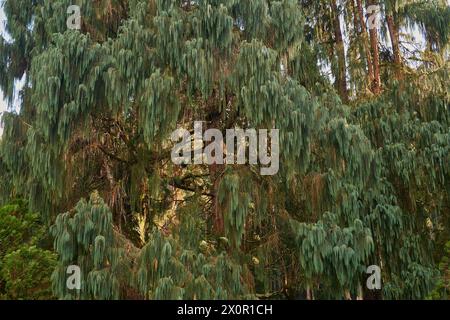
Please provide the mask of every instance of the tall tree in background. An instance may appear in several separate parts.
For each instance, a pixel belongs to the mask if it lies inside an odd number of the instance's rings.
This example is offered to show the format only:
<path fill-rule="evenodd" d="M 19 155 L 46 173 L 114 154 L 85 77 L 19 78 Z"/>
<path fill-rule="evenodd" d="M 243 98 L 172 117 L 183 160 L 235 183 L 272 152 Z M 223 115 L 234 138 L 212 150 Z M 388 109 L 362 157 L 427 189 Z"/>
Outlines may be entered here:
<path fill-rule="evenodd" d="M 402 59 L 400 47 L 400 41 L 398 24 L 399 22 L 398 17 L 398 13 L 395 7 L 397 6 L 397 1 L 388 2 L 386 8 L 386 17 L 392 49 L 394 66 L 396 70 L 395 74 L 397 78 L 400 78 L 401 76 Z"/>
<path fill-rule="evenodd" d="M 186 1 L 164 0 L 128 0 L 76 1 L 82 12 L 81 30 L 68 30 L 66 23 L 69 0 L 6 0 L 4 6 L 11 41 L 0 39 L 0 86 L 11 103 L 16 80 L 26 77 L 19 111 L 4 114 L 5 131 L 0 144 L 0 200 L 19 196 L 28 198 L 31 210 L 39 212 L 53 238 L 59 262 L 52 276 L 54 293 L 59 299 L 134 299 L 319 298 L 425 298 L 441 283 L 438 264 L 449 236 L 450 137 L 448 40 L 450 15 L 440 0 L 425 4 L 388 1 L 380 3 L 383 15 L 380 28 L 367 28 L 367 8 L 375 1 L 213 0 Z M 179 127 L 192 131 L 194 121 L 203 121 L 203 129 L 255 128 L 280 130 L 280 171 L 275 176 L 262 176 L 255 165 L 224 165 L 219 163 L 178 166 L 171 161 L 171 133 Z M 396 32 L 417 25 L 432 49 L 419 58 L 425 60 L 395 79 L 390 66 L 408 62 Z M 382 271 L 382 290 L 374 293 L 366 288 L 367 266 L 378 265 Z M 82 290 L 70 290 L 65 286 L 68 265 L 79 265 L 82 273 Z M 386 55 L 382 44 L 385 26 L 392 30 L 392 62 Z M 357 55 L 344 47 L 347 42 L 359 47 Z M 368 82 L 372 94 L 367 93 L 360 81 Z M 366 74 L 367 81 L 353 75 Z"/>
<path fill-rule="evenodd" d="M 370 43 L 372 58 L 373 71 L 372 86 L 372 90 L 375 94 L 379 94 L 381 90 L 380 60 L 379 51 L 379 47 L 378 40 L 379 40 L 377 27 L 376 25 L 369 28 L 370 39 Z M 375 0 L 367 0 L 367 8 L 377 6 L 380 4 Z M 376 14 L 376 12 L 372 11 L 368 14 L 368 19 L 371 15 Z"/>
<path fill-rule="evenodd" d="M 348 102 L 348 95 L 346 67 L 346 61 L 345 50 L 342 32 L 341 27 L 341 22 L 340 18 L 341 14 L 341 8 L 337 4 L 337 0 L 331 0 L 331 9 L 333 17 L 334 37 L 335 44 L 335 48 L 337 52 L 338 66 L 338 70 L 336 80 L 336 85 L 338 93 L 342 97 L 344 102 Z"/>

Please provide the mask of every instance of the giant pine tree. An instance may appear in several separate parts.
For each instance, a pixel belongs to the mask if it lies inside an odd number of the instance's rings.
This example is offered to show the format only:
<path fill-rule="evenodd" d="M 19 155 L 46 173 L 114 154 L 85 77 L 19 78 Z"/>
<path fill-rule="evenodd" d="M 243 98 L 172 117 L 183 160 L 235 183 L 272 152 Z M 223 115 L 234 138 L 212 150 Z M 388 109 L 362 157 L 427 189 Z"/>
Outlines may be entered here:
<path fill-rule="evenodd" d="M 381 1 L 380 27 L 368 28 L 366 8 L 376 1 L 212 0 L 5 0 L 6 28 L 11 40 L 0 39 L 0 87 L 12 104 L 15 81 L 25 77 L 19 112 L 4 113 L 5 129 L 0 148 L 1 201 L 19 196 L 28 198 L 31 210 L 40 212 L 54 240 L 59 262 L 52 277 L 55 296 L 67 299 L 140 299 L 347 298 L 426 298 L 436 287 L 441 273 L 437 264 L 443 257 L 444 244 L 449 240 L 449 200 L 450 182 L 449 43 L 450 9 L 441 1 Z M 180 127 L 192 130 L 194 121 L 203 121 L 205 128 L 280 129 L 280 171 L 275 176 L 262 176 L 255 165 L 175 165 L 171 160 L 171 132 Z M 406 50 L 399 38 L 408 40 L 417 25 L 428 45 L 422 55 L 407 55 L 418 61 L 413 65 L 406 63 Z M 382 272 L 382 290 L 373 292 L 366 289 L 367 266 L 378 265 Z M 82 290 L 68 290 L 66 283 L 68 265 L 78 265 L 82 272 Z M 80 5 L 82 21 L 80 30 L 67 29 L 68 6 Z"/>

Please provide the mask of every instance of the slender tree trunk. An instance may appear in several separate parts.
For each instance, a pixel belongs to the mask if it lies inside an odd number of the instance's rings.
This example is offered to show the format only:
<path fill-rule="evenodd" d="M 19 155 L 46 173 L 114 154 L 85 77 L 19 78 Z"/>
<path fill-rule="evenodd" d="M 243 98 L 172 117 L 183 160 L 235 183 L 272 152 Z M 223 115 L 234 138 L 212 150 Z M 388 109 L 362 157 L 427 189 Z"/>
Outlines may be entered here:
<path fill-rule="evenodd" d="M 307 284 L 306 292 L 306 296 L 307 294 L 306 299 L 309 300 L 315 300 L 314 293 L 313 289 L 308 285 Z"/>
<path fill-rule="evenodd" d="M 224 232 L 224 213 L 221 205 L 219 199 L 219 189 L 223 173 L 225 169 L 225 164 L 212 163 L 214 164 L 209 165 L 209 172 L 210 180 L 212 184 L 212 192 L 214 196 L 213 203 L 212 211 L 213 217 L 213 232 L 218 236 L 223 236 Z M 220 128 L 220 114 L 216 114 L 211 120 L 206 130 L 213 128 Z M 226 146 L 224 142 L 222 142 L 222 150 L 226 152 Z"/>
<path fill-rule="evenodd" d="M 370 38 L 370 42 L 372 54 L 373 64 L 373 72 L 374 78 L 373 76 L 372 90 L 375 94 L 379 94 L 381 91 L 380 65 L 379 57 L 378 36 L 378 32 L 376 27 L 371 27 L 369 30 Z M 367 2 L 368 6 L 377 5 L 376 0 L 368 0 Z"/>
<path fill-rule="evenodd" d="M 214 200 L 213 212 L 214 216 L 214 232 L 219 236 L 223 235 L 224 231 L 224 220 L 223 211 L 219 202 L 219 190 L 221 175 L 224 169 L 224 165 L 214 164 L 209 166 L 211 180 L 213 184 Z"/>
<path fill-rule="evenodd" d="M 334 14 L 334 32 L 335 38 L 336 50 L 338 61 L 338 71 L 335 84 L 338 92 L 344 102 L 348 102 L 349 99 L 348 94 L 346 75 L 346 67 L 345 50 L 340 22 L 338 9 L 337 5 L 336 0 L 331 0 L 331 4 L 332 10 Z"/>
<path fill-rule="evenodd" d="M 356 5 L 354 0 L 351 0 L 350 4 L 352 12 L 353 12 L 353 20 L 355 31 L 355 33 L 360 34 L 360 30 L 361 26 L 360 25 L 358 16 L 357 5 Z"/>
<path fill-rule="evenodd" d="M 364 300 L 363 291 L 361 284 L 358 284 L 358 294 L 356 300 Z"/>
<path fill-rule="evenodd" d="M 399 32 L 393 16 L 394 15 L 390 14 L 388 15 L 387 16 L 387 21 L 390 37 L 393 50 L 394 62 L 396 78 L 398 79 L 401 78 L 401 73 L 402 75 L 401 69 L 402 61 L 399 43 Z"/>
<path fill-rule="evenodd" d="M 344 293 L 346 301 L 347 300 L 352 300 L 352 297 L 350 292 L 347 288 Z"/>
<path fill-rule="evenodd" d="M 308 300 L 312 300 L 311 294 L 311 290 L 309 284 L 306 289 L 306 299 Z"/>
<path fill-rule="evenodd" d="M 359 24 L 361 28 L 361 33 L 363 41 L 364 51 L 365 51 L 368 70 L 368 82 L 371 86 L 372 85 L 374 77 L 373 65 L 372 61 L 368 35 L 364 17 L 363 9 L 361 0 L 356 0 L 356 6 L 357 12 L 359 19 Z"/>

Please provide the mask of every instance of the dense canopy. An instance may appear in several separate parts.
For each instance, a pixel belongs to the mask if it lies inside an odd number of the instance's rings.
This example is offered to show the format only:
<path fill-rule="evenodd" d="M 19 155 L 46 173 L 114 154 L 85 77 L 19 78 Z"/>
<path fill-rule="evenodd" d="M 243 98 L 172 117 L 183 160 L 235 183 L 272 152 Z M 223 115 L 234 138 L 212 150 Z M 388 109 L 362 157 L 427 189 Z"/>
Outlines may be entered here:
<path fill-rule="evenodd" d="M 446 1 L 366 0 L 193 0 L 3 0 L 8 37 L 0 37 L 0 88 L 12 108 L 15 95 L 20 94 L 20 108 L 3 114 L 4 132 L 0 142 L 0 206 L 0 216 L 0 298 L 46 298 L 48 293 L 32 296 L 29 288 L 11 293 L 18 285 L 9 277 L 14 259 L 38 259 L 47 278 L 35 286 L 50 285 L 53 297 L 63 299 L 417 299 L 449 297 L 450 197 L 450 8 Z M 276 175 L 261 176 L 258 165 L 206 164 L 177 165 L 171 161 L 171 133 L 179 127 L 192 131 L 195 121 L 202 121 L 204 129 L 279 129 L 280 169 Z M 18 248 L 5 230 L 16 229 L 27 215 L 33 216 L 35 239 Z M 73 264 L 81 268 L 81 287 L 79 291 L 66 286 L 67 268 Z M 380 266 L 382 289 L 370 290 L 366 285 L 368 266 Z M 67 28 L 68 6 L 80 6 L 81 29 Z M 373 27 L 370 5 L 379 7 L 379 22 Z M 19 93 L 15 84 L 23 77 L 25 84 Z M 20 199 L 20 207 L 10 207 Z"/>

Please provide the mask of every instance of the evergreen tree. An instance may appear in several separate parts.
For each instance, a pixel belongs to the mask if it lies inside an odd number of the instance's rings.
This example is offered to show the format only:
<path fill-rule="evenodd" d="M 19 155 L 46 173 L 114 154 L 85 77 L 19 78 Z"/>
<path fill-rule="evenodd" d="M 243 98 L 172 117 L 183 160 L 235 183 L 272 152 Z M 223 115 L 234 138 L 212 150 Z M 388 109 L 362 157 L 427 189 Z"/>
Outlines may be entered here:
<path fill-rule="evenodd" d="M 19 200 L 15 200 L 10 203 L 0 208 L 0 300 L 7 299 L 50 299 L 54 297 L 52 293 L 51 286 L 50 277 L 56 264 L 56 257 L 54 253 L 47 249 L 51 248 L 51 241 L 48 241 L 45 228 L 39 218 L 38 214 L 28 212 L 27 202 Z"/>
<path fill-rule="evenodd" d="M 31 211 L 37 211 L 50 229 L 59 261 L 52 276 L 54 293 L 60 299 L 227 299 L 266 298 L 351 299 L 355 298 L 418 299 L 427 297 L 437 285 L 444 244 L 449 240 L 450 140 L 448 35 L 450 16 L 443 2 L 382 1 L 381 27 L 372 29 L 367 25 L 368 7 L 376 1 L 212 0 L 183 1 L 179 0 L 5 0 L 6 29 L 12 40 L 0 39 L 0 87 L 12 104 L 15 80 L 25 78 L 19 113 L 9 112 L 3 116 L 5 128 L 0 147 L 1 199 L 16 196 L 28 197 Z M 257 165 L 204 164 L 181 166 L 171 162 L 171 133 L 179 127 L 191 130 L 195 121 L 203 121 L 203 129 L 280 129 L 280 170 L 275 176 L 262 176 Z M 417 67 L 406 66 L 398 31 L 417 24 L 430 46 Z M 366 288 L 367 266 L 378 265 L 382 272 L 382 290 L 374 293 Z M 66 287 L 67 269 L 71 264 L 81 267 L 81 290 L 71 290 Z M 81 7 L 81 30 L 67 29 L 67 8 L 74 3 Z M 387 27 L 391 35 L 392 51 L 386 57 L 381 40 Z M 330 65 L 331 76 L 324 73 Z"/>

